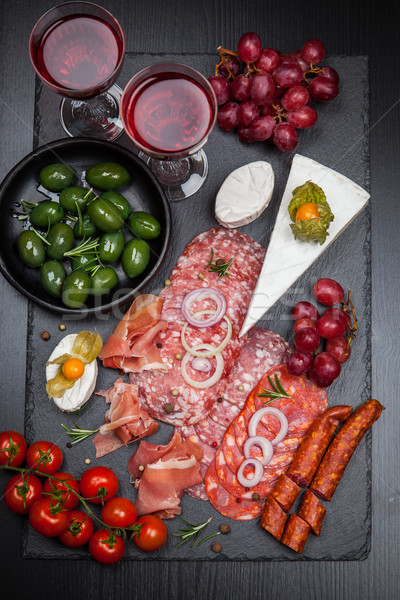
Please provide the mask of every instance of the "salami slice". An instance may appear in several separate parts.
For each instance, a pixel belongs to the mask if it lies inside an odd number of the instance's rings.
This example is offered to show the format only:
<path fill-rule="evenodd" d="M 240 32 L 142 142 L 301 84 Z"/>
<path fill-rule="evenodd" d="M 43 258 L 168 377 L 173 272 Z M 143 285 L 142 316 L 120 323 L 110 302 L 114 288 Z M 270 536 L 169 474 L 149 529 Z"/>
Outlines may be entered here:
<path fill-rule="evenodd" d="M 270 493 L 266 499 L 260 523 L 263 528 L 274 536 L 277 540 L 281 540 L 285 528 L 287 517 L 285 513 Z"/>
<path fill-rule="evenodd" d="M 232 240 L 238 243 L 247 252 L 256 256 L 259 260 L 263 261 L 265 256 L 265 248 L 260 244 L 256 242 L 238 230 L 232 229 L 228 230 L 224 228 L 215 227 L 208 231 L 202 233 L 195 237 L 186 249 L 190 251 L 191 244 L 195 244 L 201 242 L 206 239 L 213 238 L 216 240 L 221 241 Z"/>

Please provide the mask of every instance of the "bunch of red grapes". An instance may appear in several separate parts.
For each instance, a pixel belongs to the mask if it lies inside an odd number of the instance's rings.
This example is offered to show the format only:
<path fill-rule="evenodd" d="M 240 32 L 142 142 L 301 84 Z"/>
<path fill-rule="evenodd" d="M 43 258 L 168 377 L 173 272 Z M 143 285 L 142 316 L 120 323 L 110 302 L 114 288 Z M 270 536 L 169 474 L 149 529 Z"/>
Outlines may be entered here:
<path fill-rule="evenodd" d="M 288 371 L 295 375 L 301 375 L 307 373 L 310 379 L 320 387 L 328 387 L 340 375 L 341 365 L 347 361 L 350 356 L 350 343 L 357 329 L 357 323 L 353 306 L 351 302 L 350 293 L 347 302 L 344 302 L 344 291 L 341 285 L 333 279 L 324 278 L 317 281 L 314 287 L 314 294 L 317 301 L 321 304 L 328 307 L 320 317 L 317 307 L 306 301 L 299 302 L 293 307 L 292 314 L 294 321 L 294 350 L 287 362 Z M 326 340 L 324 351 L 317 353 L 323 339 Z M 345 336 L 350 330 L 350 336 Z"/>
<path fill-rule="evenodd" d="M 314 125 L 317 120 L 317 112 L 310 104 L 311 100 L 328 101 L 334 99 L 338 94 L 339 74 L 330 66 L 319 66 L 325 55 L 325 48 L 321 41 L 314 39 L 308 40 L 301 49 L 289 54 L 281 53 L 271 48 L 262 48 L 262 42 L 257 34 L 251 32 L 241 35 L 236 52 L 219 47 L 220 61 L 216 66 L 214 75 L 208 78 L 215 92 L 219 108 L 217 120 L 221 129 L 226 131 L 236 129 L 240 140 L 244 142 L 263 141 L 270 139 L 279 150 L 287 152 L 294 150 L 298 142 L 297 129 L 305 129 Z"/>

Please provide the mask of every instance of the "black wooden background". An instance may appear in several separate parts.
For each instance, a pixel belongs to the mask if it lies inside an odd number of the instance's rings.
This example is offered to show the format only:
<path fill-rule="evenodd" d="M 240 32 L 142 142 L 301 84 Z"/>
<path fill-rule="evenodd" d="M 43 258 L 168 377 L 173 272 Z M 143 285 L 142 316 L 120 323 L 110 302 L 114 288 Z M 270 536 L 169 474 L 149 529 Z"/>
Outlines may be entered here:
<path fill-rule="evenodd" d="M 264 44 L 286 51 L 295 50 L 309 37 L 318 37 L 325 43 L 328 54 L 367 55 L 370 61 L 370 116 L 372 251 L 372 393 L 389 409 L 373 430 L 373 524 L 371 552 L 366 560 L 360 562 L 190 563 L 125 562 L 105 568 L 91 562 L 23 560 L 21 556 L 22 519 L 9 514 L 4 504 L 0 502 L 0 565 L 1 595 L 5 598 L 103 598 L 272 598 L 374 599 L 399 597 L 400 587 L 398 582 L 399 540 L 398 412 L 396 402 L 399 395 L 397 338 L 399 333 L 397 310 L 399 270 L 398 257 L 399 117 L 400 90 L 398 29 L 400 12 L 396 2 L 369 4 L 360 1 L 302 2 L 288 0 L 281 4 L 265 1 L 242 2 L 238 0 L 168 1 L 99 0 L 100 4 L 111 10 L 123 25 L 129 52 L 213 52 L 217 46 L 234 47 L 243 31 L 253 30 L 260 34 Z M 1 72 L 0 79 L 0 125 L 1 139 L 0 178 L 32 148 L 35 78 L 27 54 L 27 42 L 31 28 L 39 16 L 53 5 L 50 0 L 3 0 L 0 9 Z M 23 430 L 25 390 L 27 302 L 4 281 L 0 280 L 0 427 Z M 0 482 L 3 487 L 7 478 L 1 475 Z"/>

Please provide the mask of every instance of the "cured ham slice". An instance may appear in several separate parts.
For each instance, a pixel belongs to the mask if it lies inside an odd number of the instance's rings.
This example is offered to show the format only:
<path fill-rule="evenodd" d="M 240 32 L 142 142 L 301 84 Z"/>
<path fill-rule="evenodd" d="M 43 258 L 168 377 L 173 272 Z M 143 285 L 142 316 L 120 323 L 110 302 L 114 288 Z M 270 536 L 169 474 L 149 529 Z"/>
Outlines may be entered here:
<path fill-rule="evenodd" d="M 166 370 L 160 358 L 160 353 L 154 341 L 158 334 L 167 328 L 168 323 L 160 319 L 163 299 L 151 294 L 145 294 L 138 297 L 110 336 L 100 352 L 99 356 L 105 367 L 117 368 L 122 372 L 128 373 L 139 372 L 146 369 L 159 370 Z"/>
<path fill-rule="evenodd" d="M 181 510 L 179 503 L 184 489 L 199 484 L 203 479 L 199 465 L 203 455 L 202 449 L 196 444 L 190 441 L 181 442 L 179 434 L 175 432 L 167 446 L 158 446 L 142 442 L 137 450 L 138 456 L 133 456 L 129 462 L 128 468 L 131 476 L 136 477 L 142 472 L 140 480 L 136 479 L 135 483 L 138 488 L 138 494 L 135 504 L 139 516 L 147 514 L 154 514 L 164 519 L 171 518 L 180 514 Z M 148 462 L 155 457 L 159 457 L 153 462 Z M 143 471 L 139 470 L 139 466 L 145 467 Z"/>
<path fill-rule="evenodd" d="M 120 377 L 114 384 L 114 386 L 105 391 L 96 392 L 105 397 L 106 401 L 110 406 L 105 416 L 105 423 L 101 426 L 99 431 L 93 440 L 96 450 L 96 458 L 99 458 L 126 445 L 143 437 L 153 435 L 158 429 L 158 425 L 141 406 L 137 386 L 125 382 Z"/>

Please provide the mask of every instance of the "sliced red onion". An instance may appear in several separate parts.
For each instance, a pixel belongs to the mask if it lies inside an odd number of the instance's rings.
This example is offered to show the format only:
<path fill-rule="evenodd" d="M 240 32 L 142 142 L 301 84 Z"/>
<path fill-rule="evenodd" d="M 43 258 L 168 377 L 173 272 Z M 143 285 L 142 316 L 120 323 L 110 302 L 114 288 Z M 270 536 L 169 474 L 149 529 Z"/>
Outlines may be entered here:
<path fill-rule="evenodd" d="M 185 319 L 191 326 L 201 328 L 212 326 L 220 322 L 224 315 L 227 307 L 225 298 L 223 294 L 214 288 L 197 288 L 187 294 L 183 300 L 181 310 Z M 196 301 L 202 300 L 205 299 L 212 299 L 216 304 L 216 308 L 214 312 L 210 314 L 210 317 L 204 320 L 196 317 L 191 311 L 192 304 Z"/>
<path fill-rule="evenodd" d="M 263 467 L 261 463 L 256 459 L 252 458 L 248 458 L 243 461 L 238 470 L 236 475 L 239 483 L 245 487 L 252 487 L 258 484 L 263 474 Z M 254 466 L 254 471 L 253 476 L 249 479 L 245 477 L 243 472 L 244 468 L 248 465 Z"/>
<path fill-rule="evenodd" d="M 192 360 L 191 364 L 192 368 L 197 371 L 202 372 L 208 372 L 212 370 L 212 366 L 210 362 L 207 358 L 204 358 L 197 356 Z"/>
<path fill-rule="evenodd" d="M 270 440 L 261 436 L 252 436 L 247 439 L 244 444 L 244 455 L 246 458 L 250 458 L 250 451 L 252 446 L 255 445 L 259 446 L 261 448 L 263 455 L 263 460 L 257 459 L 263 466 L 267 465 L 272 459 L 274 449 Z"/>
<path fill-rule="evenodd" d="M 286 417 L 283 412 L 278 409 L 274 407 L 264 407 L 255 412 L 250 421 L 248 428 L 248 432 L 250 437 L 256 436 L 257 427 L 260 421 L 264 415 L 269 414 L 273 415 L 280 421 L 281 425 L 280 431 L 275 438 L 271 441 L 272 445 L 275 445 L 282 441 L 287 434 L 288 430 L 288 422 Z"/>
<path fill-rule="evenodd" d="M 217 354 L 223 351 L 223 350 L 229 342 L 231 338 L 232 334 L 232 324 L 229 318 L 225 314 L 223 317 L 227 323 L 227 333 L 224 339 L 218 347 L 210 345 L 210 352 L 206 353 L 195 350 L 188 345 L 185 338 L 185 334 L 188 323 L 185 323 L 182 329 L 181 334 L 181 340 L 182 344 L 186 351 L 195 356 L 205 356 L 209 357 Z M 215 311 L 210 311 L 200 311 L 195 314 L 208 314 Z"/>
<path fill-rule="evenodd" d="M 182 376 L 186 382 L 193 387 L 199 389 L 205 389 L 212 386 L 219 381 L 222 375 L 224 367 L 224 359 L 220 353 L 215 355 L 216 365 L 215 371 L 213 375 L 208 379 L 204 381 L 199 382 L 192 379 L 188 374 L 186 370 L 186 366 L 189 360 L 192 360 L 192 356 L 188 351 L 183 358 L 181 362 L 181 372 Z M 205 350 L 209 350 L 213 348 L 210 344 L 198 344 L 193 347 L 193 351 Z"/>

